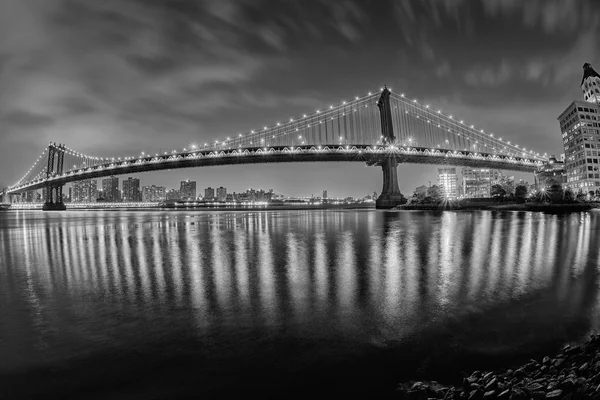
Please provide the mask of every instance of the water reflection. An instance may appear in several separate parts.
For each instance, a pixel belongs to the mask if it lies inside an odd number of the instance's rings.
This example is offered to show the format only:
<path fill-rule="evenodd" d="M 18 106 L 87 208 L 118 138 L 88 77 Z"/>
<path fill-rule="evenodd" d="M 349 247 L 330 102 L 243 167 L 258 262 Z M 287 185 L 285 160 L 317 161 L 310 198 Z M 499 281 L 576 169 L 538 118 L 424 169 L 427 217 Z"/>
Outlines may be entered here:
<path fill-rule="evenodd" d="M 544 315 L 560 322 L 575 319 L 588 328 L 598 329 L 599 294 L 597 288 L 600 213 L 576 214 L 562 216 L 520 213 L 405 213 L 296 211 L 280 212 L 102 213 L 66 212 L 59 217 L 38 213 L 4 213 L 0 227 L 0 320 L 0 336 L 8 338 L 10 346 L 0 349 L 0 358 L 10 361 L 5 367 L 32 363 L 37 355 L 50 360 L 60 352 L 74 353 L 84 346 L 103 347 L 87 333 L 104 324 L 112 327 L 107 337 L 136 337 L 140 325 L 134 321 L 148 319 L 163 326 L 161 335 L 169 335 L 169 329 L 192 323 L 191 330 L 198 337 L 232 328 L 272 334 L 276 326 L 292 336 L 329 337 L 334 334 L 354 340 L 381 345 L 414 337 L 425 330 L 442 328 L 450 321 L 518 306 L 525 299 L 544 298 L 523 313 Z M 508 330 L 527 318 L 495 314 Z M 548 323 L 532 317 L 538 328 Z"/>

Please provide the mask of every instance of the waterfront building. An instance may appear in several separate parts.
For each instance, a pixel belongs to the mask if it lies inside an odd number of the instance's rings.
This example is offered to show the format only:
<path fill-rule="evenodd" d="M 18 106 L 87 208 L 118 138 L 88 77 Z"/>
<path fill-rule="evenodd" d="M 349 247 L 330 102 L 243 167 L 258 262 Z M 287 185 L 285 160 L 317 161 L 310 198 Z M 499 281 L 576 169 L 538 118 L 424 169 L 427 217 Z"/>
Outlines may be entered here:
<path fill-rule="evenodd" d="M 565 169 L 565 163 L 556 159 L 556 158 L 553 154 L 549 159 L 547 163 L 540 167 L 534 174 L 534 184 L 535 188 L 539 190 L 548 186 L 548 182 L 552 180 L 557 182 L 563 185 L 567 184 L 567 177 Z"/>
<path fill-rule="evenodd" d="M 215 191 L 213 188 L 209 187 L 205 189 L 204 201 L 213 201 L 215 197 Z"/>
<path fill-rule="evenodd" d="M 217 200 L 218 202 L 222 202 L 226 201 L 227 193 L 227 192 L 226 188 L 222 187 L 218 187 L 220 188 L 217 188 Z"/>
<path fill-rule="evenodd" d="M 502 175 L 499 171 L 485 168 L 476 168 L 464 167 L 462 170 L 462 186 L 463 190 L 462 193 L 465 197 L 472 198 L 481 198 L 490 197 L 490 189 L 493 182 L 499 181 Z"/>
<path fill-rule="evenodd" d="M 148 185 L 150 186 L 142 186 L 142 202 L 160 202 L 166 200 L 166 188 L 162 186 Z"/>
<path fill-rule="evenodd" d="M 438 171 L 438 184 L 442 190 L 444 197 L 448 199 L 452 199 L 458 197 L 457 188 L 457 179 L 456 168 L 439 168 Z"/>
<path fill-rule="evenodd" d="M 119 201 L 120 199 L 119 178 L 112 176 L 111 177 L 103 179 L 102 182 L 101 192 L 98 196 L 99 200 L 110 202 Z"/>
<path fill-rule="evenodd" d="M 177 201 L 181 200 L 181 196 L 179 190 L 175 189 L 171 189 L 166 192 L 166 200 L 169 201 Z"/>
<path fill-rule="evenodd" d="M 119 178 L 115 177 L 116 176 L 112 176 L 102 180 L 102 197 L 104 201 L 111 202 L 116 202 L 120 201 Z"/>
<path fill-rule="evenodd" d="M 187 180 L 185 181 L 181 181 L 180 186 L 180 196 L 182 200 L 195 200 L 196 198 L 196 181 Z"/>
<path fill-rule="evenodd" d="M 328 198 L 328 192 L 327 190 L 323 190 L 322 198 L 323 200 L 327 200 Z"/>
<path fill-rule="evenodd" d="M 140 182 L 141 181 L 137 178 L 128 177 L 130 178 L 123 180 L 122 185 L 122 202 L 137 202 L 141 201 Z"/>
<path fill-rule="evenodd" d="M 600 96 L 600 76 L 587 62 L 584 67 L 584 72 L 581 87 L 583 94 L 584 100 L 575 100 L 559 115 L 558 119 L 561 131 L 565 155 L 565 162 L 564 166 L 567 186 L 576 189 L 580 189 L 586 192 L 600 190 L 600 165 L 599 161 L 600 139 L 600 107 L 598 103 Z"/>
<path fill-rule="evenodd" d="M 97 180 L 84 180 L 84 181 L 73 182 L 70 194 L 71 202 L 76 203 L 84 203 L 95 202 L 98 196 L 97 189 Z"/>

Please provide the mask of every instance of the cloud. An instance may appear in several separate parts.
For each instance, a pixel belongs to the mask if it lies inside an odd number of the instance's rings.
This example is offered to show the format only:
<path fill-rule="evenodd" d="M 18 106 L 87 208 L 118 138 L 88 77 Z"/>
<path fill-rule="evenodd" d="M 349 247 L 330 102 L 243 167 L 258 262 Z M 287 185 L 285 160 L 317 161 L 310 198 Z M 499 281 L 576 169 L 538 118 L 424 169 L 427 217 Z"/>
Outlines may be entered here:
<path fill-rule="evenodd" d="M 511 64 L 507 60 L 503 60 L 498 67 L 476 67 L 469 70 L 464 74 L 464 79 L 467 84 L 474 87 L 485 86 L 492 87 L 501 85 L 506 83 L 514 76 L 514 70 Z"/>

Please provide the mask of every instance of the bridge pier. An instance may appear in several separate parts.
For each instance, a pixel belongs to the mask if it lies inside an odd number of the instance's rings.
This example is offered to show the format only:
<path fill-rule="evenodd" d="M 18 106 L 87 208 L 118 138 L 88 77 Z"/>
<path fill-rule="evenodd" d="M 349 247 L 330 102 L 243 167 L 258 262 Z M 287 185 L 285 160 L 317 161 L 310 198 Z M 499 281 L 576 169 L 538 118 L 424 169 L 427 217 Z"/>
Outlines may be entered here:
<path fill-rule="evenodd" d="M 42 209 L 45 211 L 61 211 L 66 210 L 66 206 L 62 199 L 63 195 L 62 193 L 63 189 L 63 185 L 56 185 L 54 186 L 48 186 L 46 189 L 46 197 L 45 202 Z"/>
<path fill-rule="evenodd" d="M 397 172 L 398 160 L 394 157 L 390 157 L 378 164 L 382 167 L 383 177 L 383 186 L 381 194 L 376 201 L 376 209 L 389 209 L 405 203 L 406 200 L 400 191 L 398 181 Z"/>

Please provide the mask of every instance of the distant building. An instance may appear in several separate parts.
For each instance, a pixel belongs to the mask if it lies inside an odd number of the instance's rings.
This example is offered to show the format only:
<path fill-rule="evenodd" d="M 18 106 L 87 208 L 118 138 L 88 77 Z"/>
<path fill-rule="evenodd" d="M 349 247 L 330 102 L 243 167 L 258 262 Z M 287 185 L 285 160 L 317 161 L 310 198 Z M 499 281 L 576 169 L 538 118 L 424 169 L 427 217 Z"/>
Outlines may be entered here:
<path fill-rule="evenodd" d="M 166 192 L 166 200 L 169 201 L 177 201 L 181 200 L 181 196 L 179 190 L 175 189 L 171 189 Z"/>
<path fill-rule="evenodd" d="M 137 178 L 128 177 L 130 178 L 123 180 L 122 185 L 122 202 L 137 202 L 141 201 L 140 182 L 141 181 Z"/>
<path fill-rule="evenodd" d="M 463 196 L 470 198 L 479 198 L 490 197 L 490 190 L 493 183 L 501 178 L 501 173 L 496 170 L 484 168 L 476 168 L 464 167 L 462 170 L 462 180 Z"/>
<path fill-rule="evenodd" d="M 166 200 L 166 188 L 162 186 L 148 185 L 150 186 L 142 186 L 142 202 L 160 202 Z"/>
<path fill-rule="evenodd" d="M 220 188 L 217 188 L 217 201 L 220 202 L 225 202 L 227 197 L 227 192 L 226 188 L 222 187 L 218 187 Z"/>
<path fill-rule="evenodd" d="M 71 188 L 70 195 L 71 202 L 78 203 L 83 203 L 96 202 L 98 196 L 97 189 L 97 180 L 85 180 L 73 183 Z"/>
<path fill-rule="evenodd" d="M 116 202 L 120 201 L 119 178 L 115 177 L 116 176 L 112 176 L 102 180 L 102 200 L 109 202 Z"/>
<path fill-rule="evenodd" d="M 180 186 L 180 195 L 182 200 L 195 200 L 196 198 L 196 181 L 187 180 L 185 181 L 181 181 Z"/>
<path fill-rule="evenodd" d="M 582 81 L 580 86 L 583 93 L 584 101 L 578 100 L 573 101 L 558 117 L 565 153 L 565 161 L 564 166 L 566 177 L 566 185 L 576 189 L 580 189 L 586 192 L 600 190 L 600 165 L 599 161 L 600 139 L 600 76 L 589 63 L 585 63 L 583 67 L 584 71 Z"/>
<path fill-rule="evenodd" d="M 564 162 L 558 161 L 553 154 L 549 159 L 547 163 L 542 166 L 534 173 L 535 185 L 536 189 L 540 189 L 545 188 L 548 184 L 548 180 L 554 180 L 564 186 L 567 182 L 567 176 L 565 170 L 565 166 Z"/>
<path fill-rule="evenodd" d="M 438 170 L 438 184 L 441 188 L 445 198 L 452 199 L 458 197 L 457 188 L 457 181 L 456 168 L 443 168 Z"/>
<path fill-rule="evenodd" d="M 322 198 L 323 200 L 327 200 L 328 198 L 328 192 L 327 190 L 323 190 Z"/>
<path fill-rule="evenodd" d="M 204 200 L 207 201 L 213 201 L 215 197 L 215 191 L 213 188 L 209 187 L 205 189 Z"/>

